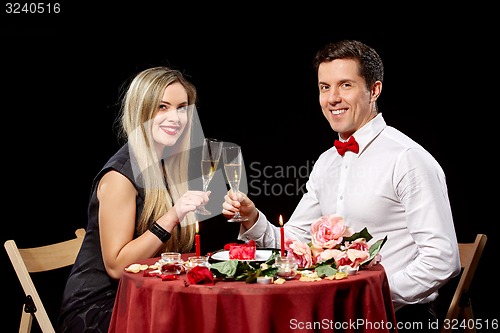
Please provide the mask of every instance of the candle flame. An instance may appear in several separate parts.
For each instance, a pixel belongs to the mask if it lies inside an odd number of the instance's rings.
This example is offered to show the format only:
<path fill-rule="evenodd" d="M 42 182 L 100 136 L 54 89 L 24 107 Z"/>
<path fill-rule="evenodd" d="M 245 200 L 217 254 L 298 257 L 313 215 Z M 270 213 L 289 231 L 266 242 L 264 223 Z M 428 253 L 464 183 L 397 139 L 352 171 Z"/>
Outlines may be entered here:
<path fill-rule="evenodd" d="M 282 228 L 283 225 L 283 219 L 281 214 L 280 213 L 279 219 L 279 223 Z"/>
<path fill-rule="evenodd" d="M 200 233 L 199 232 L 199 224 L 197 220 L 196 222 L 196 234 Z"/>

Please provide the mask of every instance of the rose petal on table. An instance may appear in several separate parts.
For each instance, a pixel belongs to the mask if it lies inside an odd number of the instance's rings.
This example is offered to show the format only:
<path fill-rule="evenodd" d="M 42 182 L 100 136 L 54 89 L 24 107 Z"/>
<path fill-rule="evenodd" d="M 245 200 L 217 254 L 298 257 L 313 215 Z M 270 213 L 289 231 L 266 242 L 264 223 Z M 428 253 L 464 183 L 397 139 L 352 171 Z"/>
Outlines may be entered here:
<path fill-rule="evenodd" d="M 163 265 L 159 262 L 157 262 L 149 266 L 149 268 L 154 270 L 162 268 L 160 267 Z"/>
<path fill-rule="evenodd" d="M 128 272 L 138 273 L 141 269 L 141 264 L 132 264 L 127 267 L 124 269 Z"/>
<path fill-rule="evenodd" d="M 279 278 L 277 279 L 272 283 L 277 284 L 282 284 L 286 282 L 286 280 L 282 278 Z"/>
<path fill-rule="evenodd" d="M 314 278 L 312 279 L 317 278 L 319 277 L 316 271 L 305 270 L 300 272 L 301 276 L 301 277 Z"/>
<path fill-rule="evenodd" d="M 144 264 L 142 264 L 134 263 L 125 268 L 125 271 L 134 273 L 138 273 L 138 272 L 147 270 L 149 267 L 148 265 Z"/>
<path fill-rule="evenodd" d="M 312 282 L 315 281 L 321 281 L 322 279 L 316 276 L 317 277 L 311 276 L 301 276 L 299 280 L 300 281 Z"/>
<path fill-rule="evenodd" d="M 338 280 L 343 279 L 348 277 L 348 274 L 344 272 L 337 272 L 336 274 L 329 276 L 325 277 L 325 279 L 334 280 Z"/>
<path fill-rule="evenodd" d="M 159 275 L 159 271 L 154 271 L 156 270 L 149 271 L 145 270 L 143 273 L 143 276 L 146 277 L 153 277 Z"/>
<path fill-rule="evenodd" d="M 178 275 L 172 274 L 159 274 L 156 276 L 162 279 L 162 281 L 171 281 L 176 280 L 180 277 Z"/>

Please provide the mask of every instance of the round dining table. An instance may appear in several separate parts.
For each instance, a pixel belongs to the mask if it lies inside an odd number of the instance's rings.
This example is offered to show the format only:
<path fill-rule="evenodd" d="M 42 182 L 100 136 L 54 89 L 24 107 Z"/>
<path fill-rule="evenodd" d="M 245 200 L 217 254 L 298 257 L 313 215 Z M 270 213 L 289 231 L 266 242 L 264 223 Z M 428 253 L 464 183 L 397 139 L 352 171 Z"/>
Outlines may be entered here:
<path fill-rule="evenodd" d="M 282 284 L 269 284 L 247 283 L 243 281 L 233 281 L 215 280 L 214 284 L 190 284 L 186 274 L 182 273 L 177 280 L 165 280 L 149 274 L 125 272 L 120 280 L 110 325 L 109 332 L 126 333 L 161 332 L 218 333 L 342 332 L 397 332 L 395 315 L 386 274 L 383 265 L 379 263 L 369 268 L 361 268 L 358 273 L 339 280 L 300 281 L 299 276 Z M 140 263 L 152 265 L 161 258 L 151 258 Z M 183 254 L 184 259 L 194 254 Z"/>

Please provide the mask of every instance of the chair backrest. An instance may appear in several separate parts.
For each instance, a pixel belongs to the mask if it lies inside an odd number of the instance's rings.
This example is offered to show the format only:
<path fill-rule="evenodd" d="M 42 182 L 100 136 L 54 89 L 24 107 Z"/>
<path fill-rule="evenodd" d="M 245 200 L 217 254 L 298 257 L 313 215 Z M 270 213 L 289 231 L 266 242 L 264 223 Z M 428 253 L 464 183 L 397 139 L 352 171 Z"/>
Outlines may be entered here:
<path fill-rule="evenodd" d="M 43 333 L 55 332 L 54 326 L 51 321 L 29 273 L 49 271 L 73 265 L 80 248 L 86 231 L 82 228 L 75 230 L 76 238 L 44 246 L 29 248 L 18 248 L 14 240 L 7 240 L 4 244 L 7 253 L 25 293 L 26 299 L 23 308 L 19 330 L 20 333 L 27 333 L 31 331 L 34 315 Z"/>
<path fill-rule="evenodd" d="M 452 328 L 453 320 L 460 318 L 467 322 L 474 319 L 470 297 L 469 293 L 469 289 L 477 267 L 481 257 L 488 237 L 484 234 L 477 234 L 475 241 L 472 243 L 459 243 L 460 263 L 461 263 L 462 271 L 456 288 L 441 329 L 441 333 L 448 332 L 452 332 Z M 475 329 L 471 328 L 466 331 L 469 332 L 475 332 Z"/>

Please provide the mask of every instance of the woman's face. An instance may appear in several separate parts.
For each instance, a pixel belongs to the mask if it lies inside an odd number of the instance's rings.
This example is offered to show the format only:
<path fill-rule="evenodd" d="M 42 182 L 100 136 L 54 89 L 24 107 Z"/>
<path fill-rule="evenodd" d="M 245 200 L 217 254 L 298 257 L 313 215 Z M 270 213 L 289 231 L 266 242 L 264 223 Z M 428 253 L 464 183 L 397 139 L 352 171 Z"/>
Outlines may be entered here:
<path fill-rule="evenodd" d="M 188 121 L 188 95 L 183 85 L 177 82 L 166 87 L 162 98 L 159 103 L 157 112 L 153 119 L 152 126 L 152 133 L 153 139 L 158 150 L 160 152 L 167 146 L 173 146 L 182 134 Z"/>

